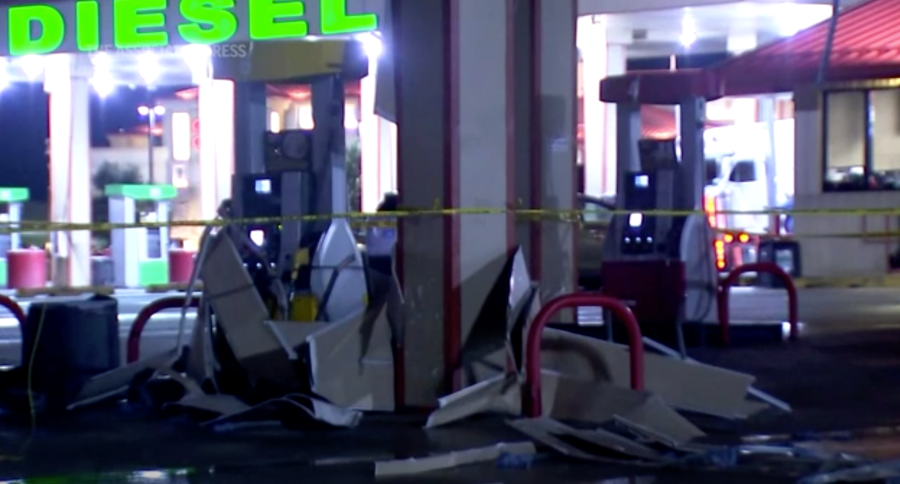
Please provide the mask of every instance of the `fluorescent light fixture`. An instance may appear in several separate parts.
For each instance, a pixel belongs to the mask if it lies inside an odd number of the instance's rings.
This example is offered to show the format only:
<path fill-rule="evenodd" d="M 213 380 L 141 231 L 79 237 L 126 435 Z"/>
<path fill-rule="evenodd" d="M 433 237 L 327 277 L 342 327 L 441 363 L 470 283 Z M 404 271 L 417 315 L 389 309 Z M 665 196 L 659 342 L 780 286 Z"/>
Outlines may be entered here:
<path fill-rule="evenodd" d="M 790 2 L 777 5 L 777 12 L 776 16 L 779 33 L 783 36 L 792 36 L 800 31 L 831 18 L 832 13 L 832 6 L 830 3 L 826 4 L 806 4 L 800 5 Z"/>
<path fill-rule="evenodd" d="M 0 91 L 4 90 L 9 86 L 10 82 L 9 75 L 7 69 L 7 62 L 5 58 L 0 58 Z"/>
<path fill-rule="evenodd" d="M 361 34 L 356 37 L 358 41 L 362 44 L 365 52 L 370 59 L 376 59 L 380 57 L 383 51 L 383 44 L 381 38 L 372 33 L 364 33 L 366 34 Z"/>
<path fill-rule="evenodd" d="M 172 155 L 175 161 L 182 162 L 190 162 L 192 149 L 191 142 L 192 133 L 191 130 L 191 119 L 189 114 L 185 112 L 176 112 L 171 115 L 172 129 Z"/>
<path fill-rule="evenodd" d="M 282 127 L 281 116 L 277 111 L 271 111 L 269 115 L 269 131 L 273 133 L 278 133 L 282 131 Z"/>
<path fill-rule="evenodd" d="M 154 54 L 148 53 L 140 55 L 138 69 L 139 74 L 143 79 L 147 85 L 152 85 L 159 78 L 161 71 L 157 58 Z"/>
<path fill-rule="evenodd" d="M 151 114 L 151 112 L 156 116 L 160 116 L 164 115 L 166 111 L 164 106 L 159 105 L 155 105 L 152 109 L 145 105 L 141 105 L 137 107 L 138 113 L 142 116 L 147 116 Z"/>
<path fill-rule="evenodd" d="M 37 55 L 27 55 L 20 58 L 18 62 L 20 67 L 30 81 L 34 81 L 43 73 L 45 65 L 44 58 Z"/>
<path fill-rule="evenodd" d="M 182 50 L 182 55 L 186 63 L 191 67 L 193 67 L 199 64 L 204 64 L 212 57 L 212 48 L 208 45 L 192 44 L 185 46 Z"/>
<path fill-rule="evenodd" d="M 112 77 L 108 72 L 96 72 L 90 81 L 96 93 L 102 98 L 108 97 L 115 89 Z"/>
<path fill-rule="evenodd" d="M 106 52 L 98 52 L 91 57 L 91 61 L 94 67 L 94 74 L 90 81 L 95 91 L 102 98 L 107 97 L 114 89 L 114 82 L 110 71 L 112 59 Z"/>
<path fill-rule="evenodd" d="M 689 15 L 684 15 L 682 22 L 682 32 L 680 38 L 681 44 L 685 47 L 689 47 L 695 43 L 697 39 L 697 32 L 696 25 L 693 18 Z"/>
<path fill-rule="evenodd" d="M 110 69 L 112 61 L 110 56 L 105 52 L 99 52 L 94 54 L 91 58 L 92 63 L 96 70 L 100 70 L 107 71 Z"/>
<path fill-rule="evenodd" d="M 182 48 L 182 55 L 185 62 L 191 70 L 192 76 L 192 82 L 195 84 L 200 84 L 212 78 L 211 71 L 211 65 L 210 61 L 213 51 L 211 47 L 207 45 L 196 44 L 192 44 Z"/>

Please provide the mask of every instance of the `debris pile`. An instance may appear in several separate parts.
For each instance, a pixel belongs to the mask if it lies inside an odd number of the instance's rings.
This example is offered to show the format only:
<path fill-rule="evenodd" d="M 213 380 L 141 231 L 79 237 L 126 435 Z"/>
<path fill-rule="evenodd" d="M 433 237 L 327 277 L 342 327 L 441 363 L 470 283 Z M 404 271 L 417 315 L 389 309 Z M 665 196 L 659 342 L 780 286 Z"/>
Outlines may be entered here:
<path fill-rule="evenodd" d="M 465 379 L 464 389 L 440 399 L 424 425 L 426 429 L 452 425 L 481 414 L 501 415 L 526 441 L 375 463 L 375 474 L 380 477 L 415 474 L 475 463 L 495 462 L 502 467 L 527 468 L 538 451 L 545 448 L 559 455 L 590 461 L 624 463 L 640 466 L 727 469 L 739 467 L 794 466 L 797 475 L 810 475 L 803 483 L 853 482 L 856 475 L 883 476 L 897 471 L 897 464 L 874 465 L 846 454 L 786 443 L 754 443 L 714 444 L 692 416 L 741 421 L 768 411 L 791 412 L 789 405 L 753 387 L 753 376 L 685 359 L 672 349 L 645 338 L 644 345 L 656 352 L 644 355 L 645 389 L 631 390 L 628 347 L 554 328 L 543 331 L 540 378 L 542 415 L 521 419 L 525 392 L 526 334 L 541 304 L 537 288 L 530 280 L 522 253 L 507 258 L 484 307 L 464 343 L 458 371 Z M 316 285 L 326 296 L 320 307 L 327 320 L 300 322 L 273 319 L 273 310 L 262 297 L 260 283 L 249 275 L 236 238 L 225 229 L 207 237 L 198 265 L 203 282 L 202 297 L 188 344 L 87 379 L 66 407 L 71 409 L 105 400 L 126 397 L 133 404 L 161 411 L 181 410 L 209 428 L 220 430 L 277 422 L 291 428 L 352 428 L 360 424 L 366 412 L 393 412 L 404 394 L 403 380 L 404 300 L 396 277 L 369 278 L 347 222 L 335 221 L 323 238 L 329 245 L 318 250 Z M 278 296 L 277 280 L 269 290 Z"/>

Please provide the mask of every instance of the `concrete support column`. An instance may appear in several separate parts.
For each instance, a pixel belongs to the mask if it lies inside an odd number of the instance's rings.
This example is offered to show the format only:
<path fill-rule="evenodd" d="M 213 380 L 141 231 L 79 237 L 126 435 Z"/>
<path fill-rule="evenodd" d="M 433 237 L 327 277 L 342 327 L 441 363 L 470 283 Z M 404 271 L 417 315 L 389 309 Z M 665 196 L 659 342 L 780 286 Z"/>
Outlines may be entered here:
<path fill-rule="evenodd" d="M 376 210 L 385 193 L 397 192 L 397 132 L 396 125 L 376 113 L 376 83 L 379 59 L 372 59 L 369 64 L 369 75 L 361 81 L 361 113 L 362 117 L 359 127 L 361 155 L 361 173 L 362 210 L 370 212 Z"/>
<path fill-rule="evenodd" d="M 345 134 L 345 102 L 344 80 L 339 76 L 327 76 L 312 82 L 311 89 L 311 98 L 313 122 L 315 128 L 312 140 L 313 172 L 316 187 L 314 211 L 321 214 L 346 213 L 348 204 L 345 150 L 346 139 Z M 324 231 L 331 222 L 326 220 L 317 225 Z"/>
<path fill-rule="evenodd" d="M 516 2 L 512 0 L 420 0 L 391 2 L 392 46 L 396 84 L 396 117 L 398 128 L 398 161 L 400 205 L 408 209 L 508 208 L 514 200 L 514 115 L 512 97 L 515 78 L 511 73 L 513 38 L 510 22 Z M 460 385 L 457 369 L 461 348 L 514 243 L 513 219 L 509 214 L 416 217 L 401 219 L 397 266 L 406 292 L 407 316 L 406 342 L 407 402 L 411 406 L 434 405 L 435 397 Z"/>
<path fill-rule="evenodd" d="M 360 175 L 361 207 L 362 211 L 369 212 L 375 211 L 383 195 L 380 183 L 381 158 L 380 147 L 380 129 L 381 119 L 375 112 L 376 83 L 378 62 L 377 58 L 372 57 L 369 62 L 369 75 L 360 81 L 360 102 L 361 120 L 359 125 L 360 147 Z"/>
<path fill-rule="evenodd" d="M 598 197 L 603 195 L 606 188 L 605 177 L 606 173 L 604 165 L 606 137 L 606 117 L 604 104 L 600 100 L 600 81 L 607 76 L 606 26 L 596 16 L 583 16 L 578 19 L 577 30 L 577 42 L 581 63 L 582 107 L 583 111 L 582 128 L 584 149 L 582 161 L 584 165 L 584 192 L 588 195 Z"/>
<path fill-rule="evenodd" d="M 684 200 L 680 201 L 678 208 L 685 210 L 700 210 L 703 206 L 703 195 L 705 183 L 704 129 L 706 122 L 706 100 L 697 98 L 684 100 L 679 106 L 681 157 L 683 179 L 682 183 Z"/>
<path fill-rule="evenodd" d="M 616 160 L 617 184 L 616 193 L 624 194 L 627 181 L 627 173 L 640 170 L 640 163 L 637 143 L 641 135 L 640 105 L 635 104 L 617 104 L 616 109 L 616 131 L 617 137 L 616 146 L 617 150 L 615 160 Z M 616 199 L 618 209 L 624 208 L 625 199 L 623 195 Z"/>
<path fill-rule="evenodd" d="M 46 57 L 45 76 L 45 90 L 49 95 L 49 130 L 50 178 L 50 218 L 53 223 L 87 224 L 91 222 L 92 179 L 89 154 L 90 150 L 90 117 L 89 108 L 90 86 L 90 64 L 84 65 L 77 56 L 56 55 Z M 91 234 L 89 230 L 54 232 L 52 274 L 54 285 L 63 286 L 89 286 L 91 282 Z"/>
<path fill-rule="evenodd" d="M 255 137 L 251 135 L 251 131 L 241 131 L 252 119 L 243 109 L 236 109 L 238 105 L 242 107 L 241 86 L 236 88 L 235 82 L 224 80 L 208 80 L 199 85 L 198 106 L 198 114 L 200 134 L 200 182 L 199 186 L 200 198 L 200 216 L 204 219 L 215 218 L 217 209 L 222 201 L 232 196 L 231 182 L 234 171 L 255 162 L 261 163 L 262 151 L 262 129 L 256 132 Z M 261 153 L 252 159 L 249 150 L 241 151 L 237 148 L 246 144 L 257 146 Z M 263 96 L 262 128 L 266 126 L 265 100 Z"/>
<path fill-rule="evenodd" d="M 776 110 L 776 97 L 773 95 L 768 95 L 758 100 L 760 120 L 765 125 L 766 157 L 766 179 L 768 196 L 767 203 L 768 207 L 775 207 L 778 203 L 777 185 L 776 181 L 778 177 L 778 165 L 776 155 L 776 136 L 775 132 Z M 769 227 L 770 230 L 775 227 Z"/>
<path fill-rule="evenodd" d="M 625 44 L 630 40 L 616 32 L 609 32 L 605 19 L 601 16 L 585 16 L 578 19 L 578 46 L 582 63 L 583 107 L 584 158 L 585 176 L 585 193 L 596 197 L 613 194 L 616 188 L 616 164 L 615 160 L 616 126 L 615 104 L 608 104 L 600 102 L 600 81 L 605 77 L 625 74 L 627 55 Z"/>
<path fill-rule="evenodd" d="M 577 182 L 576 164 L 577 96 L 577 68 L 578 56 L 576 44 L 577 2 L 570 0 L 529 0 L 531 20 L 530 45 L 529 51 L 531 79 L 531 115 L 516 119 L 531 122 L 531 134 L 527 137 L 531 142 L 527 164 L 518 164 L 517 175 L 530 177 L 529 197 L 525 197 L 531 208 L 566 212 L 576 208 Z M 575 224 L 548 220 L 542 223 L 532 223 L 528 239 L 520 238 L 528 256 L 530 274 L 540 283 L 542 297 L 546 299 L 561 294 L 573 291 L 576 281 Z M 594 89 L 584 88 L 599 100 L 599 79 Z M 564 315 L 563 320 L 570 320 L 569 315 Z"/>
<path fill-rule="evenodd" d="M 603 193 L 608 195 L 616 193 L 614 190 L 618 182 L 617 162 L 616 158 L 618 151 L 616 144 L 618 138 L 616 129 L 617 119 L 616 104 L 604 103 L 605 113 L 604 129 L 605 149 L 603 164 L 604 173 L 603 178 Z M 607 55 L 607 76 L 618 76 L 626 73 L 627 51 L 627 45 L 623 42 L 614 43 L 617 39 L 609 35 L 606 49 Z M 642 133 L 638 130 L 638 136 Z"/>

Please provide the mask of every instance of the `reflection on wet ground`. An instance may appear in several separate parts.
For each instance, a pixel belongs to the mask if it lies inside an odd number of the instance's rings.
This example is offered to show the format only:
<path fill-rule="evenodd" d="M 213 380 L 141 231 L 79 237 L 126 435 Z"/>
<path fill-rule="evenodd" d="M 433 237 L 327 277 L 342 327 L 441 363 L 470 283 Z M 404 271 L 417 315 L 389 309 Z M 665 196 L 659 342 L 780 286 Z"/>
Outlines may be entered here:
<path fill-rule="evenodd" d="M 221 432 L 201 431 L 193 422 L 140 415 L 119 407 L 105 407 L 79 413 L 58 420 L 42 419 L 24 457 L 0 459 L 0 482 L 30 476 L 21 482 L 52 484 L 63 483 L 229 484 L 260 483 L 346 484 L 375 482 L 372 462 L 524 440 L 498 418 L 475 420 L 444 429 L 422 430 L 420 417 L 371 417 L 360 429 L 323 432 L 302 432 L 271 428 Z M 900 459 L 900 427 L 891 427 L 900 423 L 900 374 L 896 364 L 900 346 L 900 330 L 865 332 L 804 338 L 799 343 L 725 350 L 706 348 L 690 352 L 698 360 L 757 375 L 757 387 L 789 402 L 796 412 L 788 417 L 765 415 L 746 423 L 700 422 L 722 442 L 776 448 L 789 444 L 804 456 L 852 454 L 875 460 Z M 718 471 L 655 469 L 614 464 L 574 461 L 543 450 L 529 468 L 507 468 L 496 463 L 474 465 L 378 483 L 465 484 L 521 483 L 526 484 L 775 484 L 796 482 L 810 469 L 783 465 L 779 456 L 742 455 L 751 464 Z M 27 422 L 0 416 L 0 454 L 18 456 L 30 430 Z"/>

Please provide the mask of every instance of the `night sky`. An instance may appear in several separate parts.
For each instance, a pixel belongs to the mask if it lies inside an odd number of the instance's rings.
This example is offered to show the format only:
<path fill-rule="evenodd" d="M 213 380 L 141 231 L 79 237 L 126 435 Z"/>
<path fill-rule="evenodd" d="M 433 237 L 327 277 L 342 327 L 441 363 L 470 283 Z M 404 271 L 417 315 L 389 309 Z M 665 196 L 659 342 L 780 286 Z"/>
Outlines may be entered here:
<path fill-rule="evenodd" d="M 45 141 L 48 135 L 48 100 L 40 83 L 28 84 L 23 83 L 12 85 L 0 92 L 0 175 L 0 186 L 22 186 L 30 188 L 32 200 L 47 200 L 49 177 L 45 149 Z M 104 134 L 138 126 L 143 122 L 137 113 L 137 106 L 149 102 L 156 97 L 168 95 L 168 92 L 149 92 L 143 88 L 130 89 L 122 87 L 103 100 L 93 94 L 91 102 L 91 126 L 92 146 L 103 146 L 107 144 Z"/>

